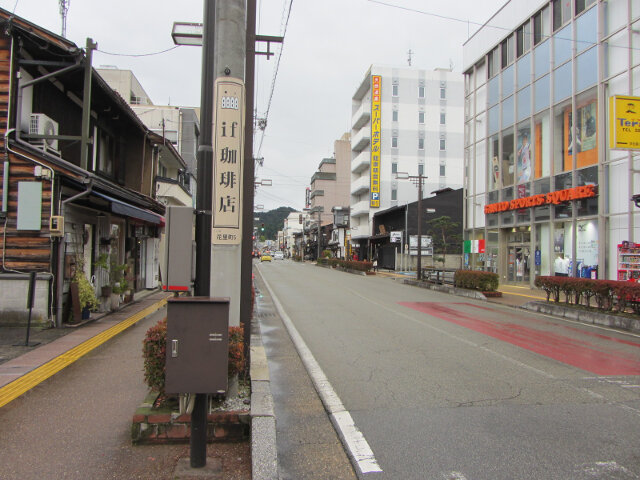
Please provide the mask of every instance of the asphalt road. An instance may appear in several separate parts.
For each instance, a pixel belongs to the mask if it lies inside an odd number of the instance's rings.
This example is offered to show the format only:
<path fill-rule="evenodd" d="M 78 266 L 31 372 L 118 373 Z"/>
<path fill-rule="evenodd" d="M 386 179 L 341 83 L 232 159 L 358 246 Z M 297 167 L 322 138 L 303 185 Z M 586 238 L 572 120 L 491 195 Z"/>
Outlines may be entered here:
<path fill-rule="evenodd" d="M 282 307 L 366 441 L 381 471 L 358 476 L 368 479 L 454 479 L 458 480 L 571 479 L 640 479 L 640 337 L 577 324 L 496 305 L 402 285 L 389 278 L 359 276 L 286 260 L 257 266 Z"/>
<path fill-rule="evenodd" d="M 184 454 L 186 446 L 132 446 L 130 436 L 131 420 L 137 406 L 142 402 L 148 391 L 143 379 L 142 340 L 147 329 L 167 314 L 164 308 L 135 325 L 22 396 L 0 409 L 0 480 L 61 479 L 144 479 L 169 478 L 178 457 Z"/>

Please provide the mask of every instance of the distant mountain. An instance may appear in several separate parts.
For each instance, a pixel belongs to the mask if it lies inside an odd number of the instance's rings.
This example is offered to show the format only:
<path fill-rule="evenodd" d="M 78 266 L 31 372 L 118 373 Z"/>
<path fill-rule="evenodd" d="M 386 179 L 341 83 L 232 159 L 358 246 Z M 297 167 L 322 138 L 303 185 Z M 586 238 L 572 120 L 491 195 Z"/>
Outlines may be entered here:
<path fill-rule="evenodd" d="M 256 212 L 253 217 L 259 219 L 253 223 L 257 228 L 257 235 L 259 239 L 263 234 L 266 240 L 277 240 L 277 232 L 283 229 L 284 223 L 284 219 L 287 218 L 290 213 L 295 211 L 295 209 L 288 207 L 281 207 L 267 212 Z M 264 223 L 264 233 L 260 230 L 263 223 Z"/>

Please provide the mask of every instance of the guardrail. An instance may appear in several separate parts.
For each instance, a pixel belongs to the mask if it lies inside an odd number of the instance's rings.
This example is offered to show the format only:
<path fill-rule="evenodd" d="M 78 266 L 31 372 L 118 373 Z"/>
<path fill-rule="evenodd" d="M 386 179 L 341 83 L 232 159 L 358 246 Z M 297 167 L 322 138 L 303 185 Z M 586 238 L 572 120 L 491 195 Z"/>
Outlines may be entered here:
<path fill-rule="evenodd" d="M 422 269 L 424 271 L 422 276 L 423 280 L 439 284 L 447 284 L 454 285 L 454 276 L 457 269 L 438 268 L 430 267 L 426 267 Z"/>

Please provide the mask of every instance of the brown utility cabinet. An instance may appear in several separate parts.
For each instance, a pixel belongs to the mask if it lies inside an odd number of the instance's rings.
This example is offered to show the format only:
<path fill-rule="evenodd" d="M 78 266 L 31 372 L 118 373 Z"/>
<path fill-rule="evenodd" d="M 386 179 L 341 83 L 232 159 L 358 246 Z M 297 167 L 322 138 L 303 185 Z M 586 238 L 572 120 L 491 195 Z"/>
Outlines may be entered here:
<path fill-rule="evenodd" d="M 170 394 L 189 393 L 214 394 L 223 394 L 227 392 L 228 384 L 228 344 L 229 298 L 191 297 L 176 297 L 168 299 L 167 318 L 166 368 L 165 391 Z"/>

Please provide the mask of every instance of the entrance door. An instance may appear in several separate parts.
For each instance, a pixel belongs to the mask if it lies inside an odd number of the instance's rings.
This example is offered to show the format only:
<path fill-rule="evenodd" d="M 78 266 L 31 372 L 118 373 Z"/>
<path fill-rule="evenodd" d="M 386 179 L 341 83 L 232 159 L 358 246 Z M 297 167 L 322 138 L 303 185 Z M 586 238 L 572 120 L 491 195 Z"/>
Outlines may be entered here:
<path fill-rule="evenodd" d="M 530 245 L 509 245 L 507 255 L 507 281 L 515 283 L 524 283 L 528 284 L 530 280 L 530 272 L 531 262 Z"/>

